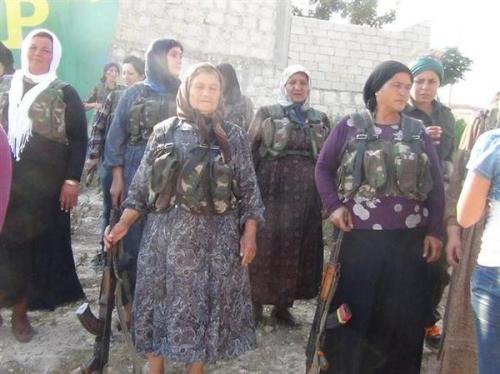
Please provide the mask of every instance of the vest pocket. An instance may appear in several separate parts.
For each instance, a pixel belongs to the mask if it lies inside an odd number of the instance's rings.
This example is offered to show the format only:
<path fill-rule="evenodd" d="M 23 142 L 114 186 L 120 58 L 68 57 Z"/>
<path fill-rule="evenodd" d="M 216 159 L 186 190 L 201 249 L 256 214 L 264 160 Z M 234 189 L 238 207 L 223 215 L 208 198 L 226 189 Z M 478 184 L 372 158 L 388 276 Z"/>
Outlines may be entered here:
<path fill-rule="evenodd" d="M 354 163 L 356 152 L 346 152 L 341 161 L 340 165 L 337 170 L 338 190 L 340 195 L 345 198 L 350 196 L 355 192 L 356 188 L 354 181 L 353 171 L 354 167 Z"/>
<path fill-rule="evenodd" d="M 378 191 L 384 188 L 387 182 L 387 167 L 385 154 L 383 150 L 380 149 L 376 150 L 365 150 L 363 158 L 363 163 L 365 178 L 369 185 Z"/>
<path fill-rule="evenodd" d="M 404 152 L 397 155 L 394 160 L 395 167 L 396 173 L 396 182 L 399 189 L 402 194 L 406 197 L 410 198 L 414 198 L 418 191 L 417 186 L 418 188 L 419 171 L 418 167 L 419 162 L 417 154 L 413 152 Z"/>
<path fill-rule="evenodd" d="M 430 161 L 428 155 L 423 152 L 420 156 L 419 164 L 420 168 L 419 172 L 418 189 L 420 197 L 422 200 L 426 199 L 428 194 L 429 194 L 433 187 L 433 182 L 430 165 Z"/>
<path fill-rule="evenodd" d="M 171 205 L 171 201 L 175 194 L 175 189 L 177 177 L 179 170 L 179 161 L 173 144 L 171 143 L 162 146 L 157 152 L 151 166 L 151 174 L 148 199 L 149 206 L 153 207 L 154 211 L 162 211 L 168 209 Z"/>
<path fill-rule="evenodd" d="M 210 184 L 213 204 L 214 210 L 216 214 L 222 214 L 232 208 L 232 204 L 235 199 L 232 191 L 233 171 L 231 166 L 223 162 L 220 156 L 212 162 Z"/>

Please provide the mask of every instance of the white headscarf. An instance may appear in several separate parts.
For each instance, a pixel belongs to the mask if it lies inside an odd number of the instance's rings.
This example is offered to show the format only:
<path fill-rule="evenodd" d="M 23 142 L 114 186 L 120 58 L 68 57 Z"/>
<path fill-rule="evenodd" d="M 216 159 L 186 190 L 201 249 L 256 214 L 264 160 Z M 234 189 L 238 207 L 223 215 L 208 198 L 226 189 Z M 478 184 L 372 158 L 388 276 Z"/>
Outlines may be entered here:
<path fill-rule="evenodd" d="M 34 29 L 23 40 L 21 48 L 21 69 L 15 71 L 13 77 L 9 94 L 8 131 L 9 145 L 16 160 L 20 160 L 20 156 L 24 147 L 31 135 L 32 121 L 28 114 L 31 106 L 40 93 L 44 91 L 57 77 L 56 72 L 60 62 L 62 51 L 61 45 L 57 37 L 50 31 L 46 29 Z M 33 37 L 42 32 L 49 34 L 53 38 L 52 55 L 52 59 L 48 73 L 37 75 L 32 74 L 29 70 L 28 53 Z M 24 76 L 37 84 L 23 95 L 24 86 L 23 81 Z"/>
<path fill-rule="evenodd" d="M 291 76 L 299 72 L 304 73 L 308 77 L 309 87 L 309 93 L 304 102 L 302 106 L 302 110 L 307 110 L 309 107 L 310 94 L 312 86 L 310 73 L 308 71 L 304 66 L 300 65 L 291 65 L 284 70 L 281 77 L 280 84 L 280 93 L 278 99 L 278 103 L 283 106 L 289 106 L 294 104 L 288 95 L 286 91 L 286 84 Z"/>

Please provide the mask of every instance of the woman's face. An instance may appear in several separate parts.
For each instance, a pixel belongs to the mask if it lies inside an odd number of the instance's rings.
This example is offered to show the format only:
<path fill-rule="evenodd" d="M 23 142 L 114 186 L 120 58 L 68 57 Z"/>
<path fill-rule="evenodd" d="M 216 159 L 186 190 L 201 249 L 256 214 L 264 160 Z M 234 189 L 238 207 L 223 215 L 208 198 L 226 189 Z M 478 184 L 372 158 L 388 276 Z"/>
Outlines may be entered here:
<path fill-rule="evenodd" d="M 307 98 L 309 94 L 309 81 L 307 75 L 301 72 L 299 72 L 292 75 L 288 80 L 285 86 L 286 91 L 289 98 L 295 103 L 299 103 L 304 102 Z"/>
<path fill-rule="evenodd" d="M 49 72 L 52 59 L 53 55 L 53 43 L 49 38 L 41 36 L 36 36 L 32 38 L 30 46 L 28 50 L 28 55 L 29 73 L 36 75 L 40 75 Z"/>
<path fill-rule="evenodd" d="M 390 111 L 399 112 L 403 111 L 409 99 L 412 85 L 411 78 L 409 74 L 402 72 L 396 74 L 382 86 L 380 90 L 376 92 L 377 108 L 383 108 Z"/>
<path fill-rule="evenodd" d="M 194 78 L 191 83 L 189 89 L 189 102 L 192 107 L 200 112 L 201 114 L 206 115 L 212 114 L 217 109 L 221 94 L 221 85 L 218 77 L 215 73 L 207 72 L 202 72 Z"/>
<path fill-rule="evenodd" d="M 167 67 L 170 73 L 175 76 L 178 77 L 181 70 L 182 65 L 183 53 L 181 48 L 179 47 L 172 47 L 167 53 Z"/>
<path fill-rule="evenodd" d="M 437 91 L 440 85 L 440 80 L 438 75 L 433 71 L 428 70 L 421 73 L 414 77 L 414 82 L 412 90 L 412 97 L 416 103 L 429 104 L 433 101 L 437 94 Z"/>
<path fill-rule="evenodd" d="M 122 69 L 122 77 L 125 84 L 128 87 L 140 81 L 144 80 L 144 76 L 139 74 L 135 69 L 133 65 L 129 63 L 124 63 Z"/>
<path fill-rule="evenodd" d="M 116 83 L 117 79 L 119 75 L 119 71 L 118 70 L 115 66 L 111 66 L 106 72 L 105 75 L 105 79 L 107 84 L 112 84 Z"/>

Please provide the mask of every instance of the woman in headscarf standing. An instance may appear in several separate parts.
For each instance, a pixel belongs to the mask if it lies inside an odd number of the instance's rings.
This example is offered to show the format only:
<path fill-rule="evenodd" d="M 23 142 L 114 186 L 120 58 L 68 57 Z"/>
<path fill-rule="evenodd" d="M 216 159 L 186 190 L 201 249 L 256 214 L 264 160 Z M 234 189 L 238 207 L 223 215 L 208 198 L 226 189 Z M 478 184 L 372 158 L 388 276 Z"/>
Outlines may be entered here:
<path fill-rule="evenodd" d="M 249 129 L 256 172 L 266 211 L 265 216 L 266 224 L 258 234 L 258 244 L 259 252 L 256 259 L 250 266 L 253 298 L 257 321 L 262 316 L 262 304 L 274 304 L 273 315 L 278 322 L 295 328 L 298 324 L 289 310 L 294 300 L 314 298 L 317 294 L 322 273 L 323 255 L 321 205 L 314 183 L 314 168 L 319 151 L 331 126 L 327 115 L 310 107 L 309 102 L 311 83 L 310 73 L 302 66 L 295 65 L 287 68 L 282 75 L 280 85 L 281 94 L 277 104 L 260 108 L 251 124 Z"/>
<path fill-rule="evenodd" d="M 110 191 L 112 180 L 112 171 L 109 167 L 105 166 L 104 151 L 105 139 L 112 121 L 119 100 L 124 90 L 117 89 L 110 93 L 106 99 L 101 109 L 97 112 L 95 120 L 92 126 L 91 136 L 89 140 L 88 155 L 85 165 L 85 169 L 88 173 L 93 172 L 98 167 L 103 197 L 103 203 L 101 227 L 101 238 L 105 228 L 109 225 L 110 214 L 112 205 Z M 122 75 L 126 88 L 145 79 L 144 71 L 145 67 L 144 60 L 132 55 L 127 57 L 123 60 Z M 100 260 L 104 250 L 103 243 L 101 243 L 102 246 L 96 258 Z"/>
<path fill-rule="evenodd" d="M 204 63 L 193 67 L 181 85 L 177 98 L 177 116 L 169 119 L 156 126 L 148 143 L 147 149 L 131 185 L 120 221 L 105 236 L 107 248 L 121 238 L 141 215 L 148 215 L 138 260 L 137 285 L 134 300 L 134 340 L 137 351 L 148 355 L 150 374 L 163 374 L 166 360 L 191 364 L 190 374 L 203 374 L 205 363 L 233 358 L 256 346 L 247 264 L 255 257 L 257 224 L 263 220 L 263 208 L 252 163 L 250 147 L 245 133 L 241 128 L 223 120 L 222 109 L 222 77 L 212 64 Z"/>
<path fill-rule="evenodd" d="M 253 103 L 248 97 L 242 94 L 239 82 L 235 71 L 232 65 L 228 63 L 223 63 L 216 66 L 221 73 L 223 78 L 223 87 L 224 119 L 230 122 L 234 123 L 247 130 L 254 114 L 253 111 Z"/>
<path fill-rule="evenodd" d="M 408 100 L 412 83 L 412 75 L 408 67 L 396 61 L 386 61 L 376 67 L 365 83 L 363 95 L 367 110 L 349 115 L 341 120 L 329 136 L 319 157 L 316 169 L 316 182 L 325 211 L 336 228 L 344 231 L 339 260 L 342 272 L 330 310 L 335 311 L 343 303 L 349 304 L 353 317 L 347 325 L 326 332 L 326 357 L 331 363 L 328 373 L 368 374 L 373 373 L 396 374 L 420 374 L 425 319 L 429 312 L 430 298 L 428 288 L 426 263 L 438 260 L 441 246 L 444 193 L 438 156 L 429 136 L 425 134 L 422 122 L 402 114 Z"/>
<path fill-rule="evenodd" d="M 437 149 L 443 172 L 443 177 L 445 184 L 445 189 L 447 188 L 452 170 L 453 157 L 455 141 L 455 119 L 450 109 L 441 103 L 436 96 L 444 78 L 444 69 L 440 61 L 433 56 L 422 56 L 417 59 L 411 67 L 414 80 L 409 103 L 405 109 L 406 115 L 422 120 L 426 129 L 426 133 L 431 137 Z M 450 280 L 446 258 L 443 254 L 438 261 L 429 265 L 429 278 L 432 295 L 432 311 L 427 324 L 425 342 L 433 348 L 438 348 L 441 340 L 441 328 L 436 324 L 441 317 L 438 310 L 444 291 Z"/>
<path fill-rule="evenodd" d="M 168 39 L 159 39 L 152 42 L 146 53 L 146 79 L 142 82 L 136 84 L 126 90 L 120 99 L 106 138 L 104 151 L 105 167 L 112 168 L 111 200 L 114 207 L 119 207 L 122 202 L 127 195 L 129 186 L 142 158 L 149 138 L 155 125 L 164 120 L 175 115 L 176 111 L 175 99 L 180 82 L 177 77 L 180 72 L 183 54 L 183 48 L 179 41 Z M 135 285 L 136 263 L 144 222 L 140 219 L 130 229 L 123 242 L 124 251 L 130 256 L 128 275 L 132 295 Z"/>
<path fill-rule="evenodd" d="M 29 33 L 23 41 L 21 49 L 21 70 L 16 71 L 13 76 L 6 76 L 0 83 L 0 118 L 7 130 L 10 147 L 14 157 L 12 186 L 8 210 L 3 231 L 0 237 L 0 306 L 12 308 L 12 332 L 19 341 L 24 342 L 31 340 L 33 331 L 27 316 L 27 309 L 53 309 L 59 305 L 81 299 L 84 295 L 76 274 L 71 245 L 70 224 L 70 210 L 76 206 L 80 179 L 87 145 L 87 130 L 83 104 L 74 88 L 57 78 L 56 72 L 61 56 L 61 45 L 56 36 L 48 30 L 38 29 Z"/>

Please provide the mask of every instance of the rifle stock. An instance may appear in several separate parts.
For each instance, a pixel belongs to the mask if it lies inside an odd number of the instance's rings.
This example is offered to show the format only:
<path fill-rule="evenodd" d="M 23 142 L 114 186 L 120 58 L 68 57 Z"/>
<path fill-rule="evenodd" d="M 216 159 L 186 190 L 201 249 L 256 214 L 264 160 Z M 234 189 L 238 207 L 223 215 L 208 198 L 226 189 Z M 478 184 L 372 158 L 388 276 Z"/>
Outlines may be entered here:
<path fill-rule="evenodd" d="M 334 246 L 331 251 L 329 260 L 324 270 L 322 279 L 320 292 L 318 296 L 318 301 L 306 348 L 306 374 L 319 374 L 321 370 L 326 370 L 328 367 L 328 363 L 324 355 L 323 350 L 324 330 L 325 330 L 329 307 L 335 293 L 340 275 L 340 264 L 338 260 L 343 237 L 343 232 L 339 230 L 335 229 L 334 234 Z"/>
<path fill-rule="evenodd" d="M 102 331 L 104 326 L 103 321 L 96 317 L 92 312 L 89 303 L 84 303 L 77 309 L 76 313 L 79 320 L 82 325 L 87 331 L 96 336 L 98 336 Z"/>
<path fill-rule="evenodd" d="M 94 346 L 93 356 L 84 366 L 80 368 L 81 372 L 87 374 L 91 374 L 96 373 L 103 374 L 108 362 L 109 354 L 112 316 L 113 310 L 115 306 L 115 291 L 117 284 L 117 278 L 114 271 L 114 258 L 113 254 L 116 249 L 117 245 L 106 252 L 101 281 L 99 301 L 98 319 L 93 315 L 87 302 L 83 304 L 77 309 L 77 316 L 85 329 L 96 336 Z M 111 228 L 118 221 L 120 214 L 115 208 L 111 213 Z"/>

